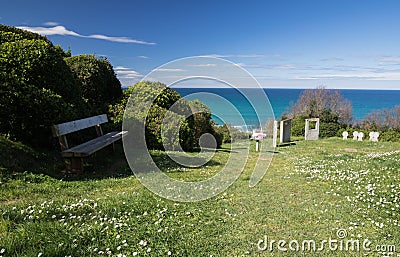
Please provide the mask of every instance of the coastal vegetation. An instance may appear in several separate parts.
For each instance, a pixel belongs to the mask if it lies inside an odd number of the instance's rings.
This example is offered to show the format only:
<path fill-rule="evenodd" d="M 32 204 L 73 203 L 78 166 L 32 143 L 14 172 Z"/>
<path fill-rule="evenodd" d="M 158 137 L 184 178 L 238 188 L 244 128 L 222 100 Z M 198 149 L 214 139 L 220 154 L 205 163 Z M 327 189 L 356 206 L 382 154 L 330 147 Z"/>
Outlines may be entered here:
<path fill-rule="evenodd" d="M 175 91 L 158 82 L 142 82 L 138 83 L 122 93 L 121 85 L 109 61 L 104 58 L 85 54 L 72 57 L 70 51 L 64 52 L 60 46 L 55 46 L 45 37 L 12 27 L 0 25 L 0 75 L 1 80 L 0 109 L 0 116 L 3 117 L 0 124 L 0 133 L 9 139 L 27 144 L 33 147 L 48 148 L 54 144 L 49 129 L 51 125 L 99 114 L 107 113 L 114 124 L 108 125 L 108 129 L 121 129 L 125 106 L 130 96 L 139 102 L 144 102 L 148 99 L 158 96 L 152 106 L 146 119 L 146 140 L 150 149 L 163 149 L 161 130 L 164 114 L 179 100 L 180 105 L 175 109 L 173 116 L 163 128 L 171 131 L 177 124 L 181 124 L 179 134 L 171 138 L 177 139 L 168 143 L 168 147 L 173 150 L 180 144 L 184 150 L 194 151 L 197 147 L 200 135 L 208 132 L 219 138 L 211 119 L 210 109 L 199 102 L 190 102 L 185 100 Z M 130 119 L 142 120 L 144 114 L 139 107 L 132 112 L 127 113 Z M 217 144 L 221 146 L 222 140 L 218 140 Z M 196 113 L 191 115 L 193 109 Z M 74 139 L 79 142 L 79 137 Z"/>
<path fill-rule="evenodd" d="M 211 119 L 211 110 L 198 100 L 186 101 L 175 91 L 158 82 L 142 81 L 123 91 L 110 63 L 107 59 L 89 55 L 72 56 L 70 51 L 53 45 L 46 37 L 0 24 L 0 256 L 248 256 L 267 255 L 290 256 L 310 253 L 321 256 L 339 256 L 382 255 L 382 249 L 400 245 L 400 211 L 399 142 L 344 141 L 338 138 L 343 130 L 376 130 L 382 132 L 380 141 L 398 141 L 400 132 L 400 107 L 372 112 L 364 121 L 356 123 L 352 120 L 350 103 L 337 92 L 322 88 L 306 90 L 283 118 L 293 118 L 293 144 L 277 148 L 267 172 L 259 184 L 250 189 L 249 182 L 259 157 L 252 142 L 245 167 L 239 178 L 225 192 L 205 201 L 188 203 L 174 202 L 157 196 L 145 188 L 132 173 L 125 159 L 122 144 L 117 144 L 114 154 L 101 150 L 85 164 L 86 173 L 70 177 L 59 172 L 64 168 L 58 147 L 51 138 L 50 125 L 106 112 L 110 119 L 109 130 L 121 129 L 124 120 L 132 125 L 145 124 L 146 141 L 151 156 L 161 170 L 171 177 L 183 181 L 197 181 L 209 178 L 222 169 L 231 155 L 240 153 L 248 136 L 228 125 L 216 126 Z M 266 237 L 270 240 L 282 240 L 315 241 L 320 248 L 323 240 L 335 239 L 370 241 L 369 249 L 333 251 L 327 247 L 317 252 L 310 250 L 306 252 L 280 251 L 275 243 L 272 250 L 259 248 L 260 244 Z M 218 146 L 211 160 L 201 167 L 185 167 L 174 162 L 164 150 L 176 150 L 179 144 L 186 151 L 197 151 L 201 135 L 206 133 L 213 135 Z M 322 139 L 312 142 L 300 140 L 304 133 L 304 118 L 320 117 Z M 161 132 L 161 125 L 166 132 L 174 134 L 166 138 Z M 151 104 L 148 114 L 144 106 L 150 99 Z M 136 104 L 124 111 L 130 101 Z"/>
<path fill-rule="evenodd" d="M 310 118 L 320 118 L 320 137 L 332 137 L 337 136 L 340 129 L 351 125 L 353 120 L 352 113 L 352 108 L 350 102 L 341 95 L 339 91 L 329 90 L 323 87 L 320 87 L 315 89 L 308 89 L 303 91 L 296 103 L 292 105 L 288 111 L 288 114 L 284 114 L 285 118 L 289 117 L 293 119 L 292 134 L 294 136 L 303 136 L 305 127 L 305 119 Z"/>
<path fill-rule="evenodd" d="M 291 131 L 292 136 L 304 136 L 305 123 L 305 119 L 310 118 L 320 118 L 320 136 L 325 138 L 330 137 L 341 137 L 343 132 L 348 131 L 350 136 L 355 131 L 362 132 L 366 135 L 372 131 L 377 131 L 380 133 L 379 140 L 396 142 L 400 142 L 400 106 L 395 106 L 390 109 L 375 110 L 366 116 L 363 120 L 357 121 L 353 119 L 351 103 L 341 95 L 338 90 L 332 90 L 321 87 L 304 90 L 297 101 L 288 109 L 286 113 L 282 115 L 281 120 L 289 118 L 293 119 Z"/>

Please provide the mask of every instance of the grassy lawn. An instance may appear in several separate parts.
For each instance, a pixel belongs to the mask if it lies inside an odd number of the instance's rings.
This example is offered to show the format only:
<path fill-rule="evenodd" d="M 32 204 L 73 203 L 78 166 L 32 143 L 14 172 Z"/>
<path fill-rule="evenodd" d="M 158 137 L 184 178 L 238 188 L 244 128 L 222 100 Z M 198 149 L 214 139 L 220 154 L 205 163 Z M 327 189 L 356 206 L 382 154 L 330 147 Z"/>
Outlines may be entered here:
<path fill-rule="evenodd" d="M 257 186 L 249 188 L 249 180 L 258 154 L 251 152 L 245 169 L 237 181 L 224 192 L 208 200 L 191 203 L 174 202 L 158 197 L 144 187 L 130 172 L 120 148 L 111 158 L 106 158 L 100 154 L 90 161 L 97 163 L 87 167 L 88 174 L 67 180 L 61 176 L 36 175 L 29 173 L 21 174 L 11 178 L 3 176 L 0 182 L 0 256 L 221 256 L 364 256 L 384 256 L 380 249 L 392 252 L 391 245 L 395 246 L 397 251 L 393 256 L 400 254 L 400 143 L 343 141 L 339 139 L 325 139 L 317 141 L 297 141 L 293 145 L 277 148 L 270 166 L 263 179 Z M 216 173 L 230 155 L 226 148 L 217 152 L 208 166 L 201 168 L 183 168 L 173 164 L 162 152 L 153 151 L 152 155 L 163 170 L 172 177 L 187 181 L 194 181 L 207 178 Z M 345 243 L 351 239 L 360 241 L 360 251 L 345 248 Z M 301 249 L 304 240 L 315 240 L 317 250 Z M 323 250 L 319 251 L 322 240 L 339 240 L 336 250 L 325 243 Z M 280 246 L 288 251 L 278 249 L 278 240 L 286 240 Z M 265 240 L 268 239 L 267 249 L 262 250 Z M 370 251 L 363 249 L 363 241 L 370 242 L 365 245 Z M 294 251 L 296 241 L 300 244 L 299 249 Z"/>

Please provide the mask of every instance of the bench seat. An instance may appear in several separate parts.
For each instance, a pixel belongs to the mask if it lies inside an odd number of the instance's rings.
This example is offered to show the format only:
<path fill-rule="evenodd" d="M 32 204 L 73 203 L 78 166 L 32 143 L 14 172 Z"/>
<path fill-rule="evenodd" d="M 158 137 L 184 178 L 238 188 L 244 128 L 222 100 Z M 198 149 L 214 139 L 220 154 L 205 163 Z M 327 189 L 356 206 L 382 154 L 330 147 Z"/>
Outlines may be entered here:
<path fill-rule="evenodd" d="M 100 125 L 109 121 L 106 114 L 102 114 L 96 116 L 80 119 L 51 126 L 52 132 L 54 137 L 58 137 L 61 150 L 61 154 L 64 158 L 66 166 L 66 173 L 81 173 L 83 170 L 83 158 L 87 157 L 100 150 L 112 144 L 114 147 L 114 142 L 115 142 L 123 138 L 129 132 L 125 131 L 120 132 L 118 131 L 109 133 L 104 135 Z M 66 135 L 75 132 L 89 128 L 94 127 L 96 131 L 97 137 L 89 141 L 73 147 L 69 147 Z"/>
<path fill-rule="evenodd" d="M 127 135 L 127 131 L 123 131 L 119 132 L 111 132 L 104 135 L 91 140 L 79 145 L 73 147 L 66 150 L 62 151 L 62 156 L 65 157 L 86 157 L 103 148 L 117 141 L 126 135 Z"/>

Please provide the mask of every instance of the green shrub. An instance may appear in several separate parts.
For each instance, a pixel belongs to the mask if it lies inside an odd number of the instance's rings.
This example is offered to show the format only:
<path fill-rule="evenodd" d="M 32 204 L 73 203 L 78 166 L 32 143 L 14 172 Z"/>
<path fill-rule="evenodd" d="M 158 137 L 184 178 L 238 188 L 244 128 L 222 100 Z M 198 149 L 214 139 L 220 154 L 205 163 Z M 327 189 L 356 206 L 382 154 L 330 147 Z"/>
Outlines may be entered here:
<path fill-rule="evenodd" d="M 225 125 L 215 127 L 215 131 L 220 135 L 221 135 L 221 139 L 222 143 L 230 143 L 234 142 L 238 140 L 249 139 L 250 135 L 248 133 L 239 131 L 238 129 L 230 125 L 226 124 L 223 124 Z"/>
<path fill-rule="evenodd" d="M 60 53 L 46 38 L 36 34 L 0 25 L 1 32 L 0 57 L 0 114 L 2 118 L 0 124 L 0 133 L 5 135 L 12 139 L 35 146 L 47 145 L 51 139 L 50 125 L 84 116 L 84 109 L 80 91 L 68 67 Z"/>
<path fill-rule="evenodd" d="M 79 86 L 79 91 L 81 91 L 83 97 L 90 106 L 91 114 L 95 115 L 97 114 L 106 112 L 109 104 L 116 102 L 122 96 L 122 91 L 120 82 L 117 78 L 111 64 L 105 59 L 96 57 L 92 55 L 80 55 L 66 58 L 65 60 Z"/>
<path fill-rule="evenodd" d="M 38 167 L 39 154 L 29 147 L 19 142 L 14 142 L 0 135 L 0 169 L 3 169 L 3 175 L 9 175 L 16 172 L 22 172 L 27 170 L 31 170 Z"/>
<path fill-rule="evenodd" d="M 222 143 L 222 136 L 218 135 L 218 133 L 211 118 L 211 110 L 203 103 L 198 100 L 188 102 L 192 111 L 194 120 L 194 127 L 193 125 L 194 133 L 194 141 L 195 147 L 199 146 L 200 137 L 206 133 L 211 134 L 215 139 L 218 147 L 220 147 Z M 204 144 L 205 148 L 206 147 L 211 145 Z"/>
<path fill-rule="evenodd" d="M 109 116 L 115 127 L 121 127 L 124 119 L 130 124 L 132 130 L 139 131 L 132 137 L 139 141 L 141 136 L 145 136 L 148 149 L 155 149 L 164 150 L 164 145 L 169 150 L 176 150 L 179 143 L 184 151 L 189 151 L 193 150 L 195 146 L 194 139 L 194 121 L 188 101 L 184 100 L 177 92 L 167 87 L 163 83 L 145 81 L 137 83 L 133 86 L 124 91 L 122 99 L 117 103 L 109 106 Z M 144 124 L 145 135 L 139 134 L 142 129 Z M 126 108 L 129 97 L 131 100 L 130 105 Z M 145 109 L 151 106 L 149 110 Z M 168 117 L 164 118 L 167 113 Z"/>
<path fill-rule="evenodd" d="M 292 120 L 291 129 L 291 136 L 297 137 L 304 136 L 305 134 L 305 120 L 306 118 L 302 116 L 297 116 Z"/>
<path fill-rule="evenodd" d="M 320 120 L 320 126 L 319 130 L 320 132 L 319 136 L 324 138 L 325 137 L 333 137 L 337 136 L 340 130 L 344 125 L 340 124 L 338 121 L 338 116 L 330 111 L 331 110 L 326 110 L 322 112 Z M 306 116 L 297 116 L 292 120 L 291 135 L 294 136 L 304 136 L 305 134 L 305 122 Z"/>
<path fill-rule="evenodd" d="M 390 129 L 390 130 L 385 131 L 380 133 L 379 140 L 382 141 L 400 142 L 400 133 L 399 131 Z"/>
<path fill-rule="evenodd" d="M 60 54 L 53 46 L 42 40 L 30 40 L 25 39 L 12 42 L 5 42 L 0 45 L 0 74 L 2 84 L 6 82 L 17 85 L 23 83 L 32 85 L 41 88 L 46 88 L 63 97 L 66 102 L 76 103 L 81 100 L 81 92 L 72 75 L 69 68 Z"/>
<path fill-rule="evenodd" d="M 36 40 L 40 40 L 44 41 L 49 44 L 52 45 L 52 44 L 46 37 L 39 34 L 24 30 L 15 27 L 3 25 L 4 24 L 0 24 L 0 44 L 4 43 L 5 42 L 11 42 L 23 39 Z"/>
<path fill-rule="evenodd" d="M 332 122 L 327 123 L 325 122 L 320 122 L 320 137 L 326 138 L 329 137 L 335 137 L 338 133 L 339 129 L 340 131 L 341 126 L 340 124 Z"/>

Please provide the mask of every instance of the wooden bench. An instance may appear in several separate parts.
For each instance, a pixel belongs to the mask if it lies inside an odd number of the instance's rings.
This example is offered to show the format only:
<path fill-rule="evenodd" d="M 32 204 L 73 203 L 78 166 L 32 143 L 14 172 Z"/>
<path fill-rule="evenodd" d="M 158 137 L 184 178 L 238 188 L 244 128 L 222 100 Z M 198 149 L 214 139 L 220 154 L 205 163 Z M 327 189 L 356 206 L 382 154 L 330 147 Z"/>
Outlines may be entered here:
<path fill-rule="evenodd" d="M 64 123 L 52 126 L 52 132 L 54 137 L 58 137 L 61 148 L 62 154 L 65 160 L 67 171 L 67 173 L 79 173 L 83 171 L 83 158 L 91 155 L 97 151 L 117 141 L 127 134 L 127 131 L 117 132 L 111 132 L 104 135 L 103 134 L 100 124 L 108 122 L 107 115 L 105 114 L 82 119 Z M 95 126 L 97 137 L 87 142 L 70 148 L 67 140 L 66 135 L 83 129 L 89 128 Z"/>

